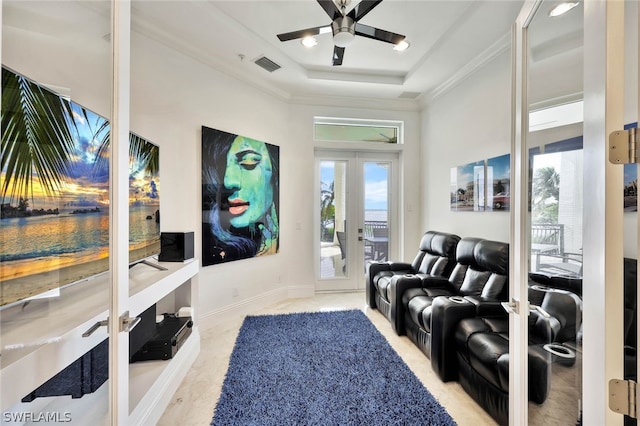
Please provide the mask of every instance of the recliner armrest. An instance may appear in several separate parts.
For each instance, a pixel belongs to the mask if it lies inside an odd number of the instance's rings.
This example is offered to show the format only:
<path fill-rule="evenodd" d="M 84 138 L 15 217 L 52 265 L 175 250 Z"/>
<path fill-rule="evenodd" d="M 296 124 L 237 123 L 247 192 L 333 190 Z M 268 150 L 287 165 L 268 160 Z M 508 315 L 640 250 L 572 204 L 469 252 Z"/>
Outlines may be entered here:
<path fill-rule="evenodd" d="M 483 317 L 506 317 L 509 315 L 505 310 L 502 305 L 502 301 L 495 299 L 483 298 L 479 296 L 465 296 L 464 299 L 470 302 L 475 305 L 476 309 L 476 316 Z"/>
<path fill-rule="evenodd" d="M 398 335 L 403 335 L 406 333 L 404 325 L 404 306 L 402 298 L 405 291 L 411 288 L 422 288 L 422 279 L 418 276 L 409 274 L 407 275 L 400 275 L 393 277 L 389 285 L 387 292 L 391 306 L 390 318 L 392 327 Z"/>
<path fill-rule="evenodd" d="M 438 375 L 442 381 L 449 381 L 458 379 L 458 363 L 456 354 L 455 331 L 460 320 L 475 316 L 477 307 L 474 303 L 458 296 L 439 296 L 434 299 L 432 304 L 431 321 L 431 364 L 433 369 Z"/>
<path fill-rule="evenodd" d="M 389 262 L 384 262 L 389 266 L 388 270 L 393 271 L 400 271 L 405 270 L 409 271 L 414 272 L 412 265 L 409 263 L 404 262 L 400 262 L 388 261 Z"/>
<path fill-rule="evenodd" d="M 439 276 L 430 275 L 426 276 L 421 276 L 422 282 L 422 288 L 445 288 L 450 287 L 450 283 L 447 277 Z"/>
<path fill-rule="evenodd" d="M 376 275 L 380 272 L 385 271 L 391 271 L 390 267 L 389 262 L 370 262 L 367 266 L 365 280 L 366 300 L 368 305 L 372 308 L 376 308 L 376 303 L 375 298 L 376 292 L 373 280 Z"/>

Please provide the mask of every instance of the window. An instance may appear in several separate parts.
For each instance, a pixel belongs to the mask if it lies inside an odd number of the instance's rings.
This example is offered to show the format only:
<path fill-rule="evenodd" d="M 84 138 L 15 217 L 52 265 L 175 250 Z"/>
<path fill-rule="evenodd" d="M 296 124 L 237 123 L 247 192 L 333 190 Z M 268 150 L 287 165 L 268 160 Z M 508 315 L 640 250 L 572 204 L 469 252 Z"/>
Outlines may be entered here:
<path fill-rule="evenodd" d="M 314 117 L 314 141 L 339 142 L 366 142 L 392 144 L 398 144 L 402 143 L 402 137 L 403 123 L 398 121 L 372 120 L 346 119 L 322 117 Z"/>

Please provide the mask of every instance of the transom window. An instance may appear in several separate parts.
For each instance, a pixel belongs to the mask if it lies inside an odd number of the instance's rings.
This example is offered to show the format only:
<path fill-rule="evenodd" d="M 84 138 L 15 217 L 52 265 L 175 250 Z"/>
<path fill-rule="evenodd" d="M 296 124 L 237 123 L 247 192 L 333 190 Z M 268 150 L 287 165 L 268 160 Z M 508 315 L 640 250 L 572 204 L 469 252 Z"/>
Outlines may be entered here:
<path fill-rule="evenodd" d="M 328 142 L 366 142 L 392 144 L 397 144 L 402 143 L 403 123 L 398 121 L 374 120 L 348 119 L 324 117 L 314 117 L 314 140 Z"/>

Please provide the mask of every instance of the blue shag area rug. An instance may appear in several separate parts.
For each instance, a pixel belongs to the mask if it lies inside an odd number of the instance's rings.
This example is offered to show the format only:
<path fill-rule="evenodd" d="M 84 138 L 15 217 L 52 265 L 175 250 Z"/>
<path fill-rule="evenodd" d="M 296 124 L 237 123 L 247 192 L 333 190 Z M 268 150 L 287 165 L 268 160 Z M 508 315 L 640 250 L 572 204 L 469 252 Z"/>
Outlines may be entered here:
<path fill-rule="evenodd" d="M 211 425 L 449 425 L 456 424 L 446 411 L 427 390 L 366 316 L 359 310 L 260 316 L 250 316 L 245 319 L 237 338 L 220 396 Z"/>

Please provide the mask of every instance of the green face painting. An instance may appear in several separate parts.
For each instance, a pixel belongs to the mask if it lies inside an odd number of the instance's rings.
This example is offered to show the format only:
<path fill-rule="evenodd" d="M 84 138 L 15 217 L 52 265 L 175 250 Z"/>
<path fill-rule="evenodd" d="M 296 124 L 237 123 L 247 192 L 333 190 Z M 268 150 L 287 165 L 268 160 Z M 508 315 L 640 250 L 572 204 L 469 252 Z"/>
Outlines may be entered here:
<path fill-rule="evenodd" d="M 224 186 L 232 192 L 228 199 L 231 225 L 238 228 L 250 226 L 261 220 L 266 213 L 270 212 L 273 202 L 273 188 L 271 182 L 272 172 L 272 164 L 265 143 L 240 136 L 236 136 L 227 155 L 227 160 L 224 178 Z"/>

